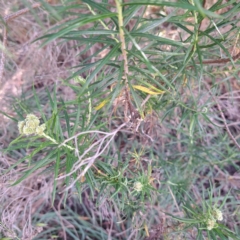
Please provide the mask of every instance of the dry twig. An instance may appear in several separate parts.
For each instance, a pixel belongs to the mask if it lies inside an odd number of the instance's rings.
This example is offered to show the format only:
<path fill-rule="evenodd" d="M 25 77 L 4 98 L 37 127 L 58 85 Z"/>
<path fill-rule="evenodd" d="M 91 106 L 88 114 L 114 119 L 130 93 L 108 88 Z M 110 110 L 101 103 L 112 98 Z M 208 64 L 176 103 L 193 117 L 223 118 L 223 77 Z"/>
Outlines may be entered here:
<path fill-rule="evenodd" d="M 68 173 L 58 177 L 57 180 L 63 179 L 69 176 L 70 176 L 80 170 L 84 167 L 84 168 L 74 181 L 65 189 L 67 190 L 73 187 L 76 182 L 82 177 L 84 176 L 91 166 L 93 166 L 95 161 L 106 149 L 110 144 L 116 135 L 126 124 L 127 123 L 124 123 L 121 125 L 115 130 L 114 131 L 109 133 L 100 131 L 88 131 L 77 134 L 73 137 L 69 138 L 59 145 L 59 147 L 66 143 L 67 142 L 73 139 L 76 139 L 78 136 L 83 135 L 90 133 L 99 133 L 105 135 L 95 142 L 87 149 L 83 152 L 81 156 L 80 157 L 77 144 L 75 147 L 76 151 L 75 152 L 78 158 L 78 161 L 73 165 L 72 170 Z M 87 157 L 91 151 L 93 151 L 96 153 L 92 156 Z"/>

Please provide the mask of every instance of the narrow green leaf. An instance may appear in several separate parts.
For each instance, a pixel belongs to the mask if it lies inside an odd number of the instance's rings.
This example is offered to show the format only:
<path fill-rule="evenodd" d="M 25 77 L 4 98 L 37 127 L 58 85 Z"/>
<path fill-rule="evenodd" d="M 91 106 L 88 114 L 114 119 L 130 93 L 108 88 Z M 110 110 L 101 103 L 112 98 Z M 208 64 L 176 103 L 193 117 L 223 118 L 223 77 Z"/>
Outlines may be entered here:
<path fill-rule="evenodd" d="M 55 175 L 54 180 L 53 186 L 52 199 L 52 205 L 54 205 L 54 203 L 56 195 L 57 186 L 57 182 L 56 178 L 58 177 L 60 164 L 60 151 L 59 149 L 57 150 L 56 163 L 54 169 L 54 177 Z"/>
<path fill-rule="evenodd" d="M 42 168 L 54 161 L 56 160 L 52 157 L 56 154 L 56 150 L 55 150 L 51 152 L 45 157 L 35 164 L 31 169 L 24 172 L 22 177 L 21 177 L 12 184 L 12 186 L 16 185 L 24 180 L 28 177 L 34 172 L 40 168 Z"/>
<path fill-rule="evenodd" d="M 62 37 L 71 31 L 75 29 L 85 25 L 89 23 L 93 22 L 107 18 L 110 18 L 116 16 L 116 13 L 106 13 L 108 14 L 103 14 L 92 16 L 87 16 L 83 19 L 79 19 L 79 18 L 73 22 L 67 27 L 64 28 L 60 30 L 56 33 L 55 34 L 51 34 L 45 35 L 45 36 L 38 39 L 38 40 L 43 38 L 47 38 L 47 40 L 41 45 L 42 47 L 46 45 L 52 41 L 58 38 Z"/>

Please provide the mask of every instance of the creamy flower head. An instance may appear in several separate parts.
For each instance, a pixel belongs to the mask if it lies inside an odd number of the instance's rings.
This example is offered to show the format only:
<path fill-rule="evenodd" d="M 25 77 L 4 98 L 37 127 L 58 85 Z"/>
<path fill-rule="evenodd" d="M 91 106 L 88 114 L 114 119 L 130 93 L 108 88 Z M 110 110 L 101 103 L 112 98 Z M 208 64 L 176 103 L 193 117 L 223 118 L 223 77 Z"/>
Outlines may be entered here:
<path fill-rule="evenodd" d="M 207 220 L 207 228 L 209 231 L 213 229 L 215 227 L 216 221 L 214 218 L 211 218 Z"/>
<path fill-rule="evenodd" d="M 39 135 L 43 135 L 44 133 L 45 128 L 46 130 L 46 125 L 44 124 L 41 125 L 36 128 L 36 134 Z"/>
<path fill-rule="evenodd" d="M 213 216 L 216 220 L 221 221 L 223 220 L 223 214 L 222 213 L 219 209 L 215 208 L 213 210 L 212 216 L 213 214 Z"/>
<path fill-rule="evenodd" d="M 139 182 L 135 182 L 134 184 L 134 188 L 137 192 L 141 192 L 143 188 L 143 184 L 142 183 L 138 181 Z"/>
<path fill-rule="evenodd" d="M 33 134 L 38 135 L 42 135 L 44 131 L 46 128 L 45 124 L 43 124 L 39 126 L 40 122 L 39 118 L 33 114 L 28 114 L 25 119 L 26 120 L 18 122 L 18 126 L 19 132 L 20 134 L 27 135 L 27 136 Z"/>

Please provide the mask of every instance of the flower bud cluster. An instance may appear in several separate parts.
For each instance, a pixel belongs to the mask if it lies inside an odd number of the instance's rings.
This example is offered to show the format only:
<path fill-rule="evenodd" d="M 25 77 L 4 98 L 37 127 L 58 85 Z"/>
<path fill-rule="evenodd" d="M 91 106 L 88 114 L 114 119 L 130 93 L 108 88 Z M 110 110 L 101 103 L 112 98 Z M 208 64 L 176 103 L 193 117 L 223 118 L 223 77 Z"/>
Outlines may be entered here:
<path fill-rule="evenodd" d="M 214 207 L 212 210 L 210 215 L 208 219 L 207 220 L 206 225 L 207 223 L 207 228 L 209 231 L 213 229 L 216 225 L 216 221 L 221 221 L 223 220 L 223 216 L 222 212 L 218 209 Z"/>
<path fill-rule="evenodd" d="M 213 229 L 215 227 L 216 221 L 214 218 L 209 218 L 207 221 L 207 228 L 209 231 Z"/>
<path fill-rule="evenodd" d="M 19 133 L 27 136 L 32 134 L 35 135 L 47 138 L 49 140 L 55 144 L 58 144 L 58 142 L 53 138 L 44 133 L 46 126 L 45 124 L 41 124 L 40 126 L 40 121 L 38 117 L 33 114 L 29 114 L 25 117 L 27 118 L 23 121 L 18 122 L 18 125 Z M 66 147 L 71 150 L 75 150 L 76 149 L 64 143 L 61 144 L 61 145 Z"/>
<path fill-rule="evenodd" d="M 223 219 L 223 215 L 221 211 L 219 209 L 215 208 L 214 208 L 212 212 L 212 214 L 215 219 L 219 221 L 222 221 Z"/>
<path fill-rule="evenodd" d="M 134 187 L 135 191 L 140 192 L 141 192 L 143 188 L 143 184 L 140 182 L 138 181 L 134 183 Z"/>
<path fill-rule="evenodd" d="M 27 136 L 32 134 L 36 135 L 40 135 L 40 136 L 44 134 L 44 131 L 46 128 L 45 124 L 39 125 L 40 123 L 40 121 L 38 117 L 33 114 L 29 114 L 25 117 L 27 118 L 23 121 L 18 122 L 18 126 L 19 132 L 20 134 L 27 135 Z"/>

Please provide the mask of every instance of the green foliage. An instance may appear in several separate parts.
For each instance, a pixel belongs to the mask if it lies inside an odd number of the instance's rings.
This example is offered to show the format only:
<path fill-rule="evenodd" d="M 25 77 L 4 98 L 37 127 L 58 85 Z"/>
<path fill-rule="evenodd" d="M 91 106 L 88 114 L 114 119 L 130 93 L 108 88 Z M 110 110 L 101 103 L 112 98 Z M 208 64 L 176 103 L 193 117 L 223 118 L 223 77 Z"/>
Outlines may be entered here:
<path fill-rule="evenodd" d="M 20 124 L 20 133 L 5 151 L 17 160 L 4 172 L 5 175 L 20 164 L 25 164 L 21 177 L 12 184 L 18 184 L 41 169 L 42 174 L 50 172 L 54 175 L 54 181 L 52 203 L 58 198 L 59 181 L 64 189 L 64 206 L 67 206 L 73 189 L 78 198 L 73 201 L 84 203 L 84 198 L 89 198 L 97 213 L 104 206 L 109 213 L 108 217 L 101 214 L 86 213 L 87 209 L 83 207 L 88 220 L 82 220 L 74 211 L 64 209 L 61 213 L 74 228 L 64 228 L 65 234 L 74 239 L 107 239 L 111 234 L 111 239 L 116 239 L 120 236 L 124 239 L 145 239 L 156 235 L 175 240 L 180 232 L 185 239 L 190 239 L 191 235 L 188 229 L 192 229 L 195 239 L 238 239 L 235 233 L 235 223 L 228 224 L 224 214 L 223 222 L 217 222 L 212 229 L 208 228 L 208 221 L 213 214 L 214 206 L 222 203 L 222 209 L 228 214 L 236 209 L 236 202 L 230 206 L 226 205 L 225 196 L 235 199 L 235 192 L 231 189 L 227 195 L 224 189 L 225 182 L 215 179 L 216 167 L 228 175 L 227 168 L 231 165 L 236 173 L 239 169 L 237 161 L 240 157 L 239 151 L 223 128 L 224 121 L 216 110 L 216 100 L 213 96 L 221 95 L 225 91 L 231 95 L 234 87 L 229 76 L 234 76 L 239 85 L 239 60 L 231 56 L 231 48 L 238 47 L 240 2 L 236 1 L 218 1 L 207 8 L 201 4 L 206 1 L 125 1 L 115 0 L 115 5 L 103 0 L 99 3 L 89 0 L 83 0 L 81 4 L 75 4 L 71 1 L 65 1 L 59 6 L 44 5 L 52 18 L 61 17 L 66 20 L 51 28 L 45 36 L 39 38 L 44 46 L 57 39 L 61 43 L 73 41 L 87 57 L 79 62 L 67 79 L 62 80 L 61 85 L 72 90 L 75 99 L 63 100 L 56 87 L 47 89 L 41 94 L 33 88 L 33 97 L 15 102 L 15 108 Z M 55 213 L 48 212 L 39 222 L 52 226 L 40 234 L 38 240 L 56 235 L 62 227 L 59 216 L 57 228 L 50 223 Z M 46 128 L 39 134 L 35 134 L 40 122 L 25 137 L 23 129 L 28 121 L 25 116 L 32 113 L 36 114 Z M 181 227 L 162 225 L 160 232 L 154 227 L 160 224 L 163 213 L 170 222 L 176 220 L 185 224 Z M 108 234 L 103 225 L 107 218 L 112 224 L 113 232 Z M 204 194 L 210 187 L 220 195 L 211 192 L 210 197 Z M 152 13 L 149 5 L 157 7 L 157 12 Z M 197 194 L 195 188 L 202 197 L 195 200 Z M 166 14 L 167 7 L 171 7 L 171 13 Z M 164 30 L 164 24 L 171 26 Z M 221 61 L 221 54 L 226 61 Z M 224 66 L 215 66 L 220 64 L 224 62 Z M 180 212 L 185 216 L 179 217 Z M 170 27 L 174 29 L 170 34 Z"/>
<path fill-rule="evenodd" d="M 176 220 L 185 224 L 184 228 L 186 229 L 191 228 L 189 229 L 196 228 L 197 230 L 197 239 L 203 239 L 205 230 L 209 239 L 224 239 L 240 239 L 238 235 L 233 232 L 229 229 L 223 224 L 221 222 L 225 216 L 224 215 L 219 208 L 217 203 L 214 204 L 214 200 L 212 197 L 213 191 L 210 192 L 206 192 L 208 193 L 203 195 L 205 201 L 201 202 L 202 206 L 197 205 L 195 200 L 187 194 L 182 200 L 182 205 L 185 214 L 185 218 L 181 218 L 171 215 Z M 230 197 L 226 195 L 225 199 L 222 199 L 222 206 L 224 206 L 228 197 Z"/>

